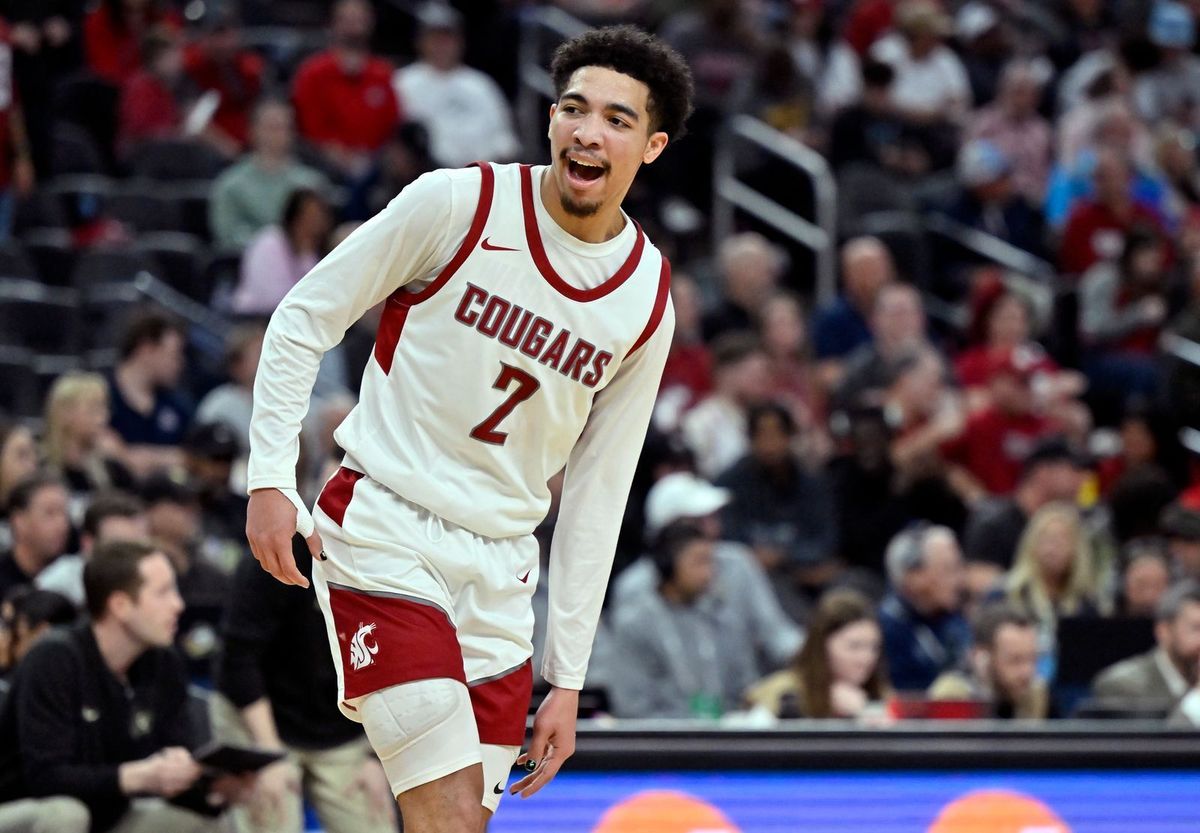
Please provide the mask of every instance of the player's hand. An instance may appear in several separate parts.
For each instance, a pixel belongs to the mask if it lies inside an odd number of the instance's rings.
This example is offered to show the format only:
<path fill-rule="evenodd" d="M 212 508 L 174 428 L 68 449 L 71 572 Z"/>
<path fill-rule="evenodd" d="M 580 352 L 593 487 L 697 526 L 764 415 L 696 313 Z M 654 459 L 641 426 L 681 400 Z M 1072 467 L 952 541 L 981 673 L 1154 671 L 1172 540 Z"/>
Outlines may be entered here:
<path fill-rule="evenodd" d="M 520 794 L 524 799 L 532 796 L 553 779 L 563 764 L 575 752 L 575 738 L 579 696 L 578 691 L 553 687 L 538 710 L 534 722 L 532 737 L 528 751 L 517 758 L 516 765 L 524 765 L 529 761 L 536 762 L 534 771 L 510 788 L 510 794 Z"/>
<path fill-rule="evenodd" d="M 274 488 L 254 490 L 250 496 L 247 514 L 246 536 L 252 552 L 264 570 L 282 583 L 308 588 L 309 582 L 296 566 L 292 551 L 292 538 L 297 528 L 297 509 L 283 493 Z M 322 543 L 316 530 L 305 540 L 314 559 L 321 559 Z"/>

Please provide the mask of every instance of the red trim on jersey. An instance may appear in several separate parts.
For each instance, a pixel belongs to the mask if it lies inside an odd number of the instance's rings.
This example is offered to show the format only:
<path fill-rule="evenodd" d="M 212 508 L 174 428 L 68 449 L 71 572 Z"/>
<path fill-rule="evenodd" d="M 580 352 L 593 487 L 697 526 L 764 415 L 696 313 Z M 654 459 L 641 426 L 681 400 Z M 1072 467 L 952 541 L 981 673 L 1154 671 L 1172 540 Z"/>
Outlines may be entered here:
<path fill-rule="evenodd" d="M 643 331 L 625 356 L 626 359 L 649 340 L 658 327 L 664 315 L 669 295 L 671 268 L 668 259 L 663 255 L 658 290 L 651 314 Z"/>
<path fill-rule="evenodd" d="M 344 698 L 348 700 L 399 684 L 425 679 L 448 678 L 466 684 L 462 655 L 455 629 L 443 611 L 436 606 L 393 596 L 375 595 L 360 591 L 329 587 L 329 600 L 338 642 L 343 674 Z"/>
<path fill-rule="evenodd" d="M 355 485 L 365 474 L 341 466 L 325 485 L 317 501 L 317 506 L 332 520 L 340 527 L 344 524 L 344 517 L 352 498 Z"/>
<path fill-rule="evenodd" d="M 479 684 L 470 684 L 469 692 L 481 743 L 508 746 L 523 746 L 527 715 L 532 694 L 532 663 L 527 660 L 524 664 L 505 676 Z"/>
<path fill-rule="evenodd" d="M 409 309 L 413 306 L 427 300 L 445 285 L 462 265 L 478 243 L 484 229 L 494 197 L 494 172 L 488 162 L 472 163 L 481 169 L 481 184 L 478 203 L 467 234 L 454 256 L 433 281 L 419 292 L 408 292 L 402 287 L 388 296 L 378 327 L 374 352 L 376 360 L 385 374 L 389 374 L 394 356 Z"/>
<path fill-rule="evenodd" d="M 547 257 L 537 223 L 533 194 L 531 166 L 523 164 L 520 168 L 522 202 L 525 232 L 531 255 L 538 270 L 546 281 L 559 292 L 571 300 L 585 302 L 602 298 L 618 288 L 633 274 L 640 260 L 645 244 L 645 239 L 641 227 L 634 221 L 637 233 L 635 242 L 627 259 L 613 276 L 592 289 L 580 289 L 571 285 L 558 275 Z"/>

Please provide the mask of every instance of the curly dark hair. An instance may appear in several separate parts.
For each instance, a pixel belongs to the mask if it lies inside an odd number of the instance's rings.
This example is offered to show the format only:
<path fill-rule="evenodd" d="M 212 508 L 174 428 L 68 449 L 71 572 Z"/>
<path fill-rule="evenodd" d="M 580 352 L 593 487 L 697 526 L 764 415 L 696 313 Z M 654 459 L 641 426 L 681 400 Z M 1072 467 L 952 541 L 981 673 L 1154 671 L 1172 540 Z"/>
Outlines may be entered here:
<path fill-rule="evenodd" d="M 693 85 L 691 72 L 686 62 L 678 52 L 657 37 L 630 25 L 618 25 L 591 30 L 560 45 L 554 52 L 550 69 L 557 96 L 561 96 L 574 72 L 581 67 L 596 66 L 609 68 L 638 80 L 649 88 L 648 105 L 652 132 L 662 131 L 667 133 L 670 141 L 676 141 L 686 133 L 685 122 L 692 111 Z"/>

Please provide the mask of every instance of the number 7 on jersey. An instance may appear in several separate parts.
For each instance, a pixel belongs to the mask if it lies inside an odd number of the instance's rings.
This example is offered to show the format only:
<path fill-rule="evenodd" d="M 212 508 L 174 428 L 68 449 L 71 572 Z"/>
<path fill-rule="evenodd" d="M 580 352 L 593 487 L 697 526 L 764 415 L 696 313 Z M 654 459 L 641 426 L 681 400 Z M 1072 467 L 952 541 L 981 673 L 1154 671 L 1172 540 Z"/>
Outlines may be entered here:
<path fill-rule="evenodd" d="M 503 445 L 508 437 L 508 433 L 496 430 L 501 422 L 521 403 L 526 401 L 534 395 L 540 386 L 539 382 L 529 373 L 506 363 L 501 363 L 501 370 L 493 386 L 495 390 L 506 391 L 515 380 L 516 388 L 490 415 L 471 430 L 470 435 L 473 439 L 496 445 Z"/>

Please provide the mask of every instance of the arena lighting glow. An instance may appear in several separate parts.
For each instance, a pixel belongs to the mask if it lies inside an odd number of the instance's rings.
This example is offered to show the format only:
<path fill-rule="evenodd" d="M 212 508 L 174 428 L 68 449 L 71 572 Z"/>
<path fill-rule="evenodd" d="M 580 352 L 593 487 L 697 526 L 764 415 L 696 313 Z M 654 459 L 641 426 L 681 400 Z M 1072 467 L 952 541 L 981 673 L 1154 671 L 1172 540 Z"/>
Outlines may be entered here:
<path fill-rule="evenodd" d="M 489 828 L 489 833 L 734 833 L 1134 833 L 1195 833 L 1200 830 L 1200 771 L 1073 770 L 1049 772 L 983 771 L 964 773 L 899 770 L 867 773 L 827 773 L 735 772 L 561 773 L 551 787 L 529 801 L 507 799 Z"/>

